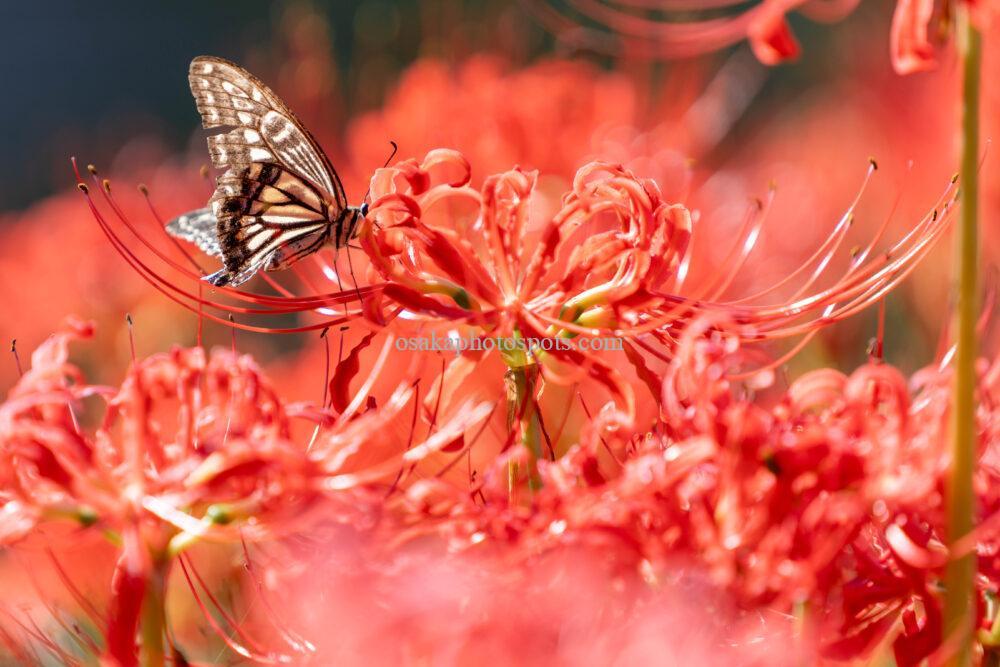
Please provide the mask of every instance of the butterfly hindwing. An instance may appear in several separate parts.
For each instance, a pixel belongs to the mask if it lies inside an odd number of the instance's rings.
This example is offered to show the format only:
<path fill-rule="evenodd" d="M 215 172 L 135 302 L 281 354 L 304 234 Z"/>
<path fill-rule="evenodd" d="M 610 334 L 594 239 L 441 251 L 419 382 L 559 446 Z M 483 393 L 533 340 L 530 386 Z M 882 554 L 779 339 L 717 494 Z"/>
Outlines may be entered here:
<path fill-rule="evenodd" d="M 192 243 L 209 256 L 221 257 L 222 253 L 218 239 L 217 230 L 217 219 L 210 206 L 186 213 L 170 221 L 166 226 L 166 231 L 172 236 Z"/>
<path fill-rule="evenodd" d="M 275 257 L 301 255 L 284 251 L 285 247 L 299 249 L 307 247 L 314 251 L 328 241 L 334 226 L 330 221 L 329 205 L 311 183 L 275 164 L 253 164 L 233 177 L 220 179 L 220 187 L 225 191 L 212 199 L 212 207 L 217 221 L 217 235 L 226 269 L 232 278 L 228 283 L 236 286 L 238 278 L 250 269 L 247 279 L 258 270 L 284 268 L 289 262 L 275 262 Z"/>

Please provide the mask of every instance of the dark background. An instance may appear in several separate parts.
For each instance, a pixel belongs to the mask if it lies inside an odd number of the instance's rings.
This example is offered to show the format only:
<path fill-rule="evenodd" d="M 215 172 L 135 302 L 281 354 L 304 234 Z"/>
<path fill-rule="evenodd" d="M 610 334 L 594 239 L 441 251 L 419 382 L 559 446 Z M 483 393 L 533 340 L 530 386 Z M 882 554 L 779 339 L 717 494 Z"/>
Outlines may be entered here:
<path fill-rule="evenodd" d="M 290 4 L 251 0 L 216 2 L 129 2 L 122 0 L 92 2 L 44 1 L 5 4 L 1 20 L 4 103 L 0 105 L 6 172 L 0 183 L 0 210 L 17 210 L 48 194 L 73 184 L 67 157 L 77 154 L 82 161 L 106 165 L 133 136 L 154 137 L 164 152 L 179 151 L 186 147 L 199 122 L 187 89 L 186 72 L 192 56 L 210 53 L 243 62 L 248 52 L 273 53 L 277 27 Z M 305 3 L 311 10 L 327 19 L 330 41 L 347 93 L 343 109 L 350 114 L 378 105 L 397 72 L 419 55 L 429 53 L 453 60 L 483 48 L 504 52 L 515 39 L 520 46 L 513 59 L 530 59 L 567 49 L 552 37 L 517 2 L 341 0 Z M 795 15 L 791 18 L 805 53 L 797 64 L 769 70 L 767 85 L 742 124 L 746 125 L 790 94 L 800 95 L 855 57 L 848 47 L 830 58 L 831 33 L 850 34 L 852 26 L 883 20 L 889 10 L 866 3 L 845 22 L 832 26 L 816 25 Z M 610 58 L 579 52 L 577 56 L 610 62 Z M 436 17 L 440 17 L 441 34 L 436 34 Z"/>
<path fill-rule="evenodd" d="M 107 163 L 129 136 L 152 133 L 171 146 L 182 147 L 198 122 L 187 88 L 187 66 L 193 55 L 212 54 L 239 60 L 249 46 L 269 40 L 268 24 L 281 4 L 260 1 L 147 3 L 113 0 L 96 3 L 48 1 L 6 4 L 3 10 L 3 37 L 0 41 L 7 96 L 0 108 L 8 173 L 0 183 L 0 204 L 6 209 L 21 208 L 52 190 L 60 178 L 71 184 L 67 158 L 70 154 L 85 155 L 88 162 Z M 346 0 L 326 7 L 336 19 L 330 24 L 344 34 L 335 41 L 348 51 L 353 17 L 360 2 Z"/>

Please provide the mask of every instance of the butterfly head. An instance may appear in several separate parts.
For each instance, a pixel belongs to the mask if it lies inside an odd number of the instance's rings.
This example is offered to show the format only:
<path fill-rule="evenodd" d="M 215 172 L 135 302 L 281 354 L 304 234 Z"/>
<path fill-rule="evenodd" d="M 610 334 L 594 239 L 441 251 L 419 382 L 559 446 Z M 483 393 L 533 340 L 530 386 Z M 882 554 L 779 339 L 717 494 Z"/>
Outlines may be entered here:
<path fill-rule="evenodd" d="M 365 200 L 356 210 L 358 214 L 359 218 L 367 219 L 369 211 L 369 203 Z M 381 229 L 381 225 L 374 218 L 371 220 L 376 229 Z M 358 219 L 355 224 L 360 223 L 360 219 Z"/>

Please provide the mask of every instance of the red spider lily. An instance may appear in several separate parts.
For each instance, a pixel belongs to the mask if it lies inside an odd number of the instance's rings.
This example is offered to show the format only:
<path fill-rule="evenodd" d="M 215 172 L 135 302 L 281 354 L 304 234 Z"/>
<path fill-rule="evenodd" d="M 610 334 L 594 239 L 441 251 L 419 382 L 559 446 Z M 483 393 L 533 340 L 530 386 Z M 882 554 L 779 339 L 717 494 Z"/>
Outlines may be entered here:
<path fill-rule="evenodd" d="M 852 388 L 866 392 L 879 407 L 876 427 L 864 435 L 870 442 L 873 494 L 876 499 L 868 527 L 846 550 L 847 559 L 837 574 L 841 608 L 829 610 L 839 638 L 823 648 L 829 655 L 843 657 L 862 653 L 887 634 L 899 632 L 892 643 L 897 665 L 916 665 L 929 658 L 934 664 L 948 658 L 956 649 L 961 637 L 942 637 L 942 590 L 946 562 L 974 550 L 979 556 L 977 623 L 980 627 L 978 651 L 994 654 L 997 647 L 997 610 L 994 602 L 1000 574 L 997 568 L 998 534 L 997 447 L 996 415 L 999 362 L 980 362 L 979 403 L 977 420 L 980 455 L 975 481 L 979 519 L 977 528 L 948 550 L 943 544 L 946 522 L 944 487 L 950 459 L 947 434 L 951 370 L 946 364 L 950 354 L 941 363 L 915 374 L 908 390 L 897 371 L 879 366 L 859 371 L 843 391 L 845 399 Z M 830 401 L 825 415 L 838 424 L 846 416 L 837 401 Z"/>
<path fill-rule="evenodd" d="M 878 645 L 890 642 L 898 665 L 945 659 L 955 646 L 941 635 L 941 585 L 945 563 L 973 548 L 979 553 L 980 650 L 993 651 L 997 644 L 998 520 L 996 412 L 1000 361 L 980 364 L 980 436 L 982 459 L 976 485 L 982 520 L 977 530 L 949 551 L 942 542 L 945 521 L 943 487 L 949 465 L 947 434 L 950 374 L 946 359 L 916 374 L 910 382 L 894 367 L 875 361 L 847 376 L 826 368 L 798 379 L 774 404 L 750 398 L 745 386 L 731 380 L 735 370 L 760 363 L 723 321 L 697 323 L 683 335 L 663 382 L 664 421 L 643 437 L 594 428 L 559 461 L 538 463 L 543 484 L 526 505 L 523 498 L 512 502 L 506 490 L 508 465 L 502 460 L 469 492 L 438 480 L 416 484 L 408 490 L 405 526 L 409 538 L 438 534 L 454 548 L 473 554 L 493 549 L 525 569 L 568 546 L 597 550 L 625 571 L 639 572 L 655 582 L 674 582 L 704 571 L 714 584 L 730 592 L 744 609 L 786 613 L 806 607 L 806 644 L 821 637 L 815 649 L 827 658 L 852 659 L 871 655 Z M 618 453 L 614 466 L 598 455 L 604 446 Z"/>
<path fill-rule="evenodd" d="M 589 0 L 567 0 L 568 12 L 560 12 L 547 0 L 535 0 L 527 4 L 543 23 L 563 38 L 584 43 L 589 47 L 635 57 L 654 58 L 684 58 L 717 50 L 747 39 L 754 54 L 764 64 L 773 65 L 798 57 L 801 48 L 791 31 L 786 18 L 790 12 L 799 11 L 813 19 L 828 22 L 837 21 L 853 11 L 860 0 L 763 0 L 746 9 L 740 0 L 720 0 L 704 3 L 676 0 L 649 2 L 642 0 L 617 0 L 608 4 Z M 890 53 L 893 66 L 898 73 L 907 74 L 932 69 L 936 65 L 933 29 L 937 25 L 942 35 L 949 28 L 954 8 L 952 2 L 929 0 L 897 0 L 890 35 Z M 978 23 L 988 25 L 996 11 L 991 2 L 970 1 L 966 2 L 975 14 Z M 597 23 L 607 32 L 584 29 L 584 23 Z M 658 13 L 653 17 L 648 16 L 651 9 Z"/>
<path fill-rule="evenodd" d="M 938 2 L 934 0 L 898 0 L 894 11 L 890 38 L 892 63 L 897 73 L 906 74 L 929 70 L 936 66 L 936 42 L 942 41 L 942 37 L 947 35 L 953 21 L 956 3 L 945 0 Z M 976 24 L 985 27 L 991 25 L 997 12 L 996 4 L 988 0 L 957 0 L 968 7 Z"/>
<path fill-rule="evenodd" d="M 830 287 L 808 293 L 830 264 L 851 222 L 860 193 L 824 244 L 797 270 L 758 294 L 723 298 L 757 240 L 767 207 L 764 203 L 750 212 L 725 272 L 692 293 L 684 284 L 690 268 L 689 242 L 693 228 L 687 208 L 663 200 L 654 182 L 639 179 L 619 166 L 593 163 L 581 169 L 560 210 L 550 216 L 532 216 L 530 208 L 536 175 L 519 170 L 489 178 L 481 191 L 468 186 L 468 165 L 459 153 L 435 150 L 420 164 L 412 160 L 375 173 L 371 224 L 362 227 L 361 242 L 385 286 L 373 301 L 392 299 L 406 309 L 407 318 L 426 323 L 467 323 L 493 335 L 622 337 L 657 357 L 668 358 L 676 344 L 675 331 L 698 313 L 724 314 L 734 320 L 743 339 L 760 340 L 811 334 L 819 325 L 842 319 L 875 301 L 901 280 L 944 232 L 953 213 L 956 182 L 953 178 L 927 216 L 890 250 L 875 254 L 885 224 L 868 246 L 857 251 L 846 273 Z M 577 372 L 561 371 L 555 362 L 561 354 L 538 354 L 544 373 L 570 380 L 601 366 L 594 356 L 582 353 L 563 356 Z M 772 305 L 755 305 L 794 281 L 801 282 L 792 297 Z"/>
<path fill-rule="evenodd" d="M 359 237 L 376 281 L 364 287 L 300 297 L 277 285 L 279 297 L 222 289 L 235 305 L 163 276 L 127 245 L 87 191 L 90 207 L 116 249 L 161 292 L 204 317 L 225 322 L 219 311 L 254 316 L 320 312 L 322 320 L 290 328 L 235 323 L 237 327 L 258 331 L 306 331 L 358 320 L 378 330 L 390 325 L 409 331 L 442 331 L 491 339 L 563 342 L 615 337 L 627 344 L 627 360 L 647 386 L 656 385 L 654 367 L 672 356 L 678 328 L 701 312 L 723 314 L 737 324 L 742 338 L 759 341 L 798 336 L 802 346 L 821 326 L 848 317 L 881 298 L 911 271 L 949 226 L 957 184 L 954 178 L 922 221 L 886 252 L 875 252 L 888 220 L 866 247 L 859 249 L 842 275 L 825 288 L 816 288 L 847 235 L 860 192 L 825 242 L 800 267 L 776 283 L 753 294 L 724 298 L 757 242 L 770 200 L 751 207 L 724 270 L 693 290 L 687 287 L 693 226 L 687 208 L 664 199 L 657 185 L 613 164 L 591 163 L 580 170 L 559 211 L 541 215 L 532 210 L 537 175 L 519 169 L 487 178 L 481 189 L 471 188 L 469 163 L 456 151 L 435 150 L 420 163 L 410 159 L 377 172 L 372 182 L 371 224 L 363 225 Z M 602 386 L 624 416 L 619 426 L 625 426 L 637 416 L 633 386 L 608 358 L 576 343 L 551 350 L 535 349 L 499 355 L 533 396 L 535 371 L 548 383 Z M 191 282 L 201 277 L 152 243 L 125 217 L 106 183 L 100 189 L 105 206 L 160 261 Z M 455 361 L 449 369 L 467 378 L 485 356 L 476 354 Z M 530 422 L 531 400 L 513 410 Z M 798 286 L 790 297 L 774 297 L 796 281 Z M 334 276 L 337 268 L 317 259 Z M 872 162 L 865 180 L 866 185 L 876 168 Z"/>
<path fill-rule="evenodd" d="M 592 0 L 569 0 L 565 3 L 570 11 L 559 11 L 547 0 L 533 0 L 526 4 L 545 25 L 562 37 L 602 51 L 642 58 L 684 58 L 711 52 L 748 39 L 754 53 L 761 62 L 772 65 L 798 56 L 800 48 L 787 23 L 786 14 L 797 10 L 812 19 L 827 22 L 836 21 L 853 11 L 860 0 L 762 0 L 747 9 L 741 0 L 713 0 L 709 2 L 693 2 L 689 0 L 617 0 L 603 4 Z M 597 24 L 609 32 L 601 32 L 582 28 L 586 24 Z"/>
<path fill-rule="evenodd" d="M 88 326 L 74 323 L 35 351 L 31 366 L 0 407 L 0 538 L 7 546 L 39 531 L 44 525 L 74 522 L 86 531 L 98 531 L 120 548 L 109 611 L 101 626 L 107 640 L 105 655 L 116 664 L 137 664 L 135 633 L 141 616 L 145 625 L 150 604 L 161 604 L 171 563 L 180 561 L 188 577 L 183 553 L 195 543 L 265 542 L 301 531 L 320 516 L 361 525 L 373 510 L 367 495 L 378 493 L 376 483 L 438 451 L 487 414 L 489 406 L 466 404 L 452 420 L 442 420 L 422 444 L 392 446 L 385 442 L 387 427 L 412 398 L 412 388 L 401 387 L 380 408 L 359 412 L 364 396 L 335 415 L 323 406 L 284 405 L 251 358 L 220 349 L 207 356 L 201 348 L 175 350 L 136 361 L 120 389 L 89 385 L 68 359 L 68 341 L 91 334 Z M 102 424 L 92 431 L 81 426 L 76 416 L 82 400 L 97 396 L 107 403 Z M 288 660 L 255 644 L 242 645 L 220 633 L 238 653 L 267 663 Z M 309 446 L 294 441 L 292 419 L 302 419 L 317 424 Z M 143 630 L 143 651 L 156 651 L 162 625 Z M 359 463 L 362 450 L 372 462 Z"/>

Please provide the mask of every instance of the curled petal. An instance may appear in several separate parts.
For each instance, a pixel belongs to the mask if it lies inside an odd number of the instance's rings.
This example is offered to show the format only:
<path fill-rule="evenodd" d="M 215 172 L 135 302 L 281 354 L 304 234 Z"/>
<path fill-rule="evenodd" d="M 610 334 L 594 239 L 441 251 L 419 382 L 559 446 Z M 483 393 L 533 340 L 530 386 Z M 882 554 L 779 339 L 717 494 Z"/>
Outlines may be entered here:
<path fill-rule="evenodd" d="M 936 65 L 933 46 L 928 39 L 928 28 L 934 12 L 934 0 L 897 0 L 893 16 L 890 39 L 892 63 L 898 74 L 908 74 L 933 69 Z"/>
<path fill-rule="evenodd" d="M 748 36 L 753 53 L 763 64 L 772 65 L 797 58 L 800 53 L 800 47 L 789 26 L 785 14 L 789 5 L 795 6 L 800 2 L 789 2 L 781 0 L 766 0 L 748 26 Z"/>

